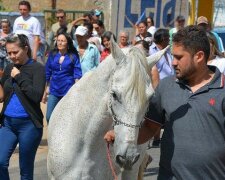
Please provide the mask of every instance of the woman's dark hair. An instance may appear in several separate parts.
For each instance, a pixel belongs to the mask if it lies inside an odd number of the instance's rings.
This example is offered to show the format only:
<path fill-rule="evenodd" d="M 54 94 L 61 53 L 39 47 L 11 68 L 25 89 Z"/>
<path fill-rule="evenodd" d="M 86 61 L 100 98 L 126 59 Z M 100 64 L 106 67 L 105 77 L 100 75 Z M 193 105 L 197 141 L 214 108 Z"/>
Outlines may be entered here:
<path fill-rule="evenodd" d="M 27 7 L 30 12 L 31 10 L 31 6 L 29 2 L 30 1 L 27 1 L 23 0 L 25 1 L 21 1 L 19 2 L 19 6 L 22 5 L 28 6 Z"/>
<path fill-rule="evenodd" d="M 145 20 L 147 23 L 147 19 L 150 19 L 151 21 L 152 26 L 154 26 L 154 22 L 153 18 L 149 16 L 149 18 L 148 16 Z"/>
<path fill-rule="evenodd" d="M 19 47 L 21 47 L 23 50 L 25 47 L 29 47 L 28 48 L 27 56 L 30 58 L 32 58 L 32 51 L 30 47 L 29 40 L 27 36 L 23 34 L 12 34 L 6 37 L 6 44 L 11 43 L 18 43 Z"/>
<path fill-rule="evenodd" d="M 144 24 L 147 28 L 147 21 L 146 22 L 145 20 L 140 22 L 139 21 L 138 26 L 141 24 Z"/>
<path fill-rule="evenodd" d="M 79 57 L 78 52 L 74 46 L 73 43 L 71 36 L 67 33 L 63 31 L 62 31 L 58 33 L 57 36 L 58 37 L 60 35 L 64 35 L 67 40 L 67 50 L 68 54 L 74 54 L 78 57 Z M 54 49 L 53 48 L 53 53 L 57 53 L 58 51 L 57 44 L 56 42 Z"/>
<path fill-rule="evenodd" d="M 167 29 L 160 28 L 162 29 L 158 29 L 154 34 L 154 38 L 153 41 L 157 44 L 161 44 L 162 43 L 166 40 L 169 39 L 169 30 Z"/>
<path fill-rule="evenodd" d="M 58 34 L 65 33 L 67 33 L 67 29 L 69 29 L 65 26 L 63 26 L 59 28 L 56 33 L 56 36 L 58 36 Z"/>
<path fill-rule="evenodd" d="M 115 42 L 116 42 L 116 38 L 114 34 L 110 31 L 106 31 L 106 33 L 105 31 L 101 37 L 102 42 L 101 40 L 101 42 L 104 47 L 103 40 L 105 38 L 109 41 L 110 41 L 112 34 Z"/>

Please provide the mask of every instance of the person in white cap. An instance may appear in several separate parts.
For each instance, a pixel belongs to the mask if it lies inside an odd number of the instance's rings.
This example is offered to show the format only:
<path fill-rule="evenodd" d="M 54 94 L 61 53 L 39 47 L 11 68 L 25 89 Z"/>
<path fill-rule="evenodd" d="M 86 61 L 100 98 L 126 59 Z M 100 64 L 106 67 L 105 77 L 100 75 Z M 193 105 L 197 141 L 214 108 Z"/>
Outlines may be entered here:
<path fill-rule="evenodd" d="M 95 68 L 99 65 L 100 59 L 100 55 L 99 51 L 96 46 L 92 44 L 87 41 L 88 37 L 88 30 L 86 27 L 82 26 L 78 26 L 75 33 L 77 40 L 78 45 L 77 49 L 79 53 L 80 60 L 82 72 L 83 75 L 87 72 Z"/>

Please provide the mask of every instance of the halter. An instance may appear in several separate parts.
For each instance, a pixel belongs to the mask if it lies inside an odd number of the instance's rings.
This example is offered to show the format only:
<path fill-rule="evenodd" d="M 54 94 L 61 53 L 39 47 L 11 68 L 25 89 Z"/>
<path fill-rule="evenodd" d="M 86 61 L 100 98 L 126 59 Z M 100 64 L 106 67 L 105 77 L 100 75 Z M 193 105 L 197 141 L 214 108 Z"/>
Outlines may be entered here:
<path fill-rule="evenodd" d="M 113 121 L 113 126 L 120 125 L 121 125 L 132 128 L 141 128 L 143 124 L 143 120 L 139 125 L 132 124 L 129 124 L 124 122 L 117 117 L 114 112 L 112 108 L 112 97 L 110 94 L 110 100 L 108 105 Z"/>
<path fill-rule="evenodd" d="M 144 121 L 142 121 L 139 125 L 133 124 L 129 124 L 125 122 L 124 122 L 117 117 L 114 112 L 112 106 L 112 95 L 111 97 L 112 92 L 111 89 L 112 85 L 113 77 L 116 71 L 116 69 L 114 69 L 110 77 L 109 85 L 110 89 L 109 92 L 110 90 L 110 94 L 108 106 L 110 111 L 111 117 L 112 115 L 113 122 L 112 126 L 121 125 L 132 128 L 141 128 L 143 124 Z M 121 61 L 124 62 L 124 59 Z"/>

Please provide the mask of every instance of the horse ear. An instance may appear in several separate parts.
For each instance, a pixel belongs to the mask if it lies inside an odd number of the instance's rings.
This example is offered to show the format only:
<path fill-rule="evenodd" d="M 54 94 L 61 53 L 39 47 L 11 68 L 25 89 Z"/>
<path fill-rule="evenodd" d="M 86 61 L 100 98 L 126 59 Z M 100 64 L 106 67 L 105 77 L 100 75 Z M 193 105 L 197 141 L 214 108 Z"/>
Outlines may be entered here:
<path fill-rule="evenodd" d="M 151 55 L 148 57 L 147 58 L 148 65 L 150 69 L 157 63 L 157 61 L 161 59 L 161 58 L 170 47 L 169 44 L 167 47 L 160 51 L 159 51 L 156 53 L 152 55 Z"/>
<path fill-rule="evenodd" d="M 115 41 L 113 35 L 111 35 L 111 41 L 110 39 L 111 43 L 110 42 L 112 56 L 115 60 L 116 62 L 116 64 L 118 64 L 124 59 L 125 59 L 126 56 L 125 55 L 122 51 L 118 45 Z"/>

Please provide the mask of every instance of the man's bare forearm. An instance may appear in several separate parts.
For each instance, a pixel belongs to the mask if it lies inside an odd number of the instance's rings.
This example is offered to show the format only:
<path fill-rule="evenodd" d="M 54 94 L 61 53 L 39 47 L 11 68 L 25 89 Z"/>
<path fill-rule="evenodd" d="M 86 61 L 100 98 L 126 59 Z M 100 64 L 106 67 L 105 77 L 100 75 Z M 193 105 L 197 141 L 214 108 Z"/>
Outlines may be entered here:
<path fill-rule="evenodd" d="M 147 120 L 146 119 L 142 127 L 140 128 L 139 133 L 138 140 L 138 144 L 142 144 L 146 142 L 152 138 L 159 129 L 160 129 L 161 125 L 155 122 Z"/>
<path fill-rule="evenodd" d="M 34 38 L 34 42 L 33 53 L 33 59 L 36 60 L 37 60 L 37 53 L 39 49 L 40 43 L 40 41 L 39 36 L 35 36 Z"/>

